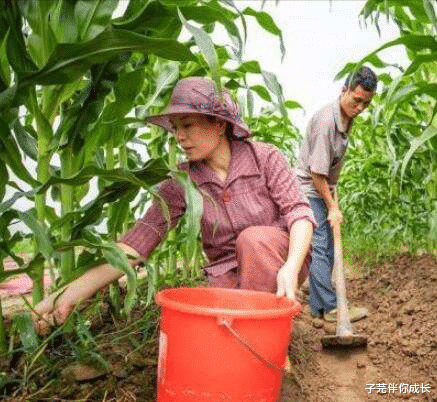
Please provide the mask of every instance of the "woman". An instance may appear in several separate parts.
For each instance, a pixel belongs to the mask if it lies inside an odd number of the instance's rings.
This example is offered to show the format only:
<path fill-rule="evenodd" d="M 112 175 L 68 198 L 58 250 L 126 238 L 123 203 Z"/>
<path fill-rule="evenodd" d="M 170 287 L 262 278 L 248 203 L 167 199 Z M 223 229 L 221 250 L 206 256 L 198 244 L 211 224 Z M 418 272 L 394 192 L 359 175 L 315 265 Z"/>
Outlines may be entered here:
<path fill-rule="evenodd" d="M 148 117 L 148 121 L 172 132 L 186 155 L 188 162 L 181 165 L 181 169 L 186 170 L 204 195 L 202 226 L 203 248 L 210 262 L 204 269 L 210 286 L 276 292 L 278 296 L 295 297 L 296 289 L 306 278 L 311 260 L 310 244 L 315 221 L 307 199 L 302 193 L 298 179 L 281 153 L 271 145 L 248 141 L 249 129 L 241 120 L 237 106 L 227 92 L 218 93 L 213 81 L 200 77 L 184 78 L 175 86 L 169 106 L 160 114 Z M 119 245 L 132 259 L 146 259 L 163 238 L 167 230 L 174 225 L 183 214 L 186 206 L 182 188 L 171 178 L 161 184 L 159 190 L 161 196 L 169 204 L 170 222 L 162 214 L 158 204 L 153 204 L 131 230 L 119 239 Z M 76 304 L 90 297 L 100 289 L 122 276 L 122 272 L 109 265 L 102 265 L 92 269 L 68 285 L 57 298 L 54 293 L 36 306 L 36 311 L 45 319 L 38 322 L 40 332 L 46 332 L 46 322 L 63 323 Z"/>

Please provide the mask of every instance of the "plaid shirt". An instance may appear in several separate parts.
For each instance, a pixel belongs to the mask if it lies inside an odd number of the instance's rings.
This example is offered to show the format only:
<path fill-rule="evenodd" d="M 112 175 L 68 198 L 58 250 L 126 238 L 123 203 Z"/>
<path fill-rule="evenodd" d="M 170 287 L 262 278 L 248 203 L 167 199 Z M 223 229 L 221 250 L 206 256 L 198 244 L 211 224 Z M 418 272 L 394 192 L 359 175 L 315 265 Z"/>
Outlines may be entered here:
<path fill-rule="evenodd" d="M 209 260 L 209 264 L 205 269 L 206 273 L 213 276 L 221 275 L 237 266 L 235 245 L 238 235 L 248 226 L 275 226 L 289 233 L 294 220 L 307 219 L 315 226 L 315 220 L 307 198 L 302 192 L 299 180 L 286 159 L 277 149 L 268 144 L 245 141 L 231 141 L 231 161 L 226 181 L 223 183 L 204 162 L 194 162 L 182 164 L 180 168 L 188 171 L 190 176 L 204 195 L 203 202 L 203 214 L 201 223 L 203 248 Z M 142 218 L 138 220 L 134 227 L 119 240 L 133 248 L 146 259 L 160 242 L 169 228 L 175 225 L 185 210 L 184 190 L 173 180 L 169 179 L 160 184 L 159 193 L 168 204 L 171 218 L 170 223 L 163 217 L 159 205 L 154 203 Z"/>

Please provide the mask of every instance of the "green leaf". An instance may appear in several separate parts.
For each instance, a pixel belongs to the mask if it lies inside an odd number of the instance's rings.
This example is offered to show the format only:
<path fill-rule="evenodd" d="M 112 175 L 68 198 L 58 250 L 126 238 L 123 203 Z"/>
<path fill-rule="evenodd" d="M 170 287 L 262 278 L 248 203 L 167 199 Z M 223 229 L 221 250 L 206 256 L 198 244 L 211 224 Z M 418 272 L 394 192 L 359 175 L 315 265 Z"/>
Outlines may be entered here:
<path fill-rule="evenodd" d="M 254 85 L 250 87 L 250 89 L 257 93 L 263 100 L 270 102 L 272 100 L 268 91 L 264 86 L 258 85 Z"/>
<path fill-rule="evenodd" d="M 433 24 L 435 32 L 437 32 L 437 18 L 436 14 L 432 0 L 423 0 L 423 6 L 428 17 L 431 23 Z"/>
<path fill-rule="evenodd" d="M 8 15 L 9 32 L 7 40 L 7 58 L 18 79 L 19 79 L 30 72 L 37 70 L 35 63 L 32 60 L 27 50 L 23 34 L 22 17 L 18 8 L 19 2 L 11 2 L 9 5 Z"/>
<path fill-rule="evenodd" d="M 126 197 L 116 203 L 111 205 L 108 212 L 108 230 L 112 236 L 117 236 L 121 234 L 125 231 L 125 222 L 127 222 L 127 219 L 130 214 L 131 209 L 130 208 L 130 200 Z"/>
<path fill-rule="evenodd" d="M 22 344 L 25 352 L 29 353 L 33 353 L 38 349 L 39 345 L 39 340 L 37 335 L 33 327 L 33 321 L 28 311 L 23 313 L 17 314 L 13 317 L 13 322 L 14 326 L 20 334 Z"/>
<path fill-rule="evenodd" d="M 211 2 L 207 2 L 200 6 L 198 5 L 194 7 L 185 7 L 181 8 L 181 12 L 187 20 L 193 20 L 204 25 L 209 24 L 213 24 L 217 22 L 223 25 L 231 37 L 236 39 L 237 43 L 237 53 L 241 54 L 243 46 L 243 42 L 238 28 L 233 21 L 236 19 L 237 15 L 228 9 L 224 8 L 218 2 L 212 1 Z"/>
<path fill-rule="evenodd" d="M 240 64 L 236 71 L 244 73 L 250 73 L 261 74 L 261 68 L 258 61 L 254 60 L 251 60 Z"/>
<path fill-rule="evenodd" d="M 145 72 L 143 68 L 138 70 L 125 73 L 120 73 L 119 79 L 114 88 L 115 102 L 113 103 L 112 116 L 108 116 L 111 118 L 122 118 L 132 109 L 135 99 L 142 89 L 144 80 Z"/>
<path fill-rule="evenodd" d="M 265 30 L 279 37 L 280 43 L 280 47 L 282 58 L 284 58 L 286 50 L 283 41 L 282 33 L 275 23 L 272 17 L 267 13 L 262 11 L 258 12 L 249 7 L 247 7 L 243 10 L 243 14 L 255 17 L 259 25 Z"/>
<path fill-rule="evenodd" d="M 50 15 L 50 19 L 49 23 L 52 31 L 57 43 L 74 43 L 78 41 L 79 37 L 78 21 L 75 17 L 75 11 L 74 13 L 75 6 L 74 2 L 67 0 L 59 0 L 54 3 Z"/>
<path fill-rule="evenodd" d="M 178 10 L 179 17 L 182 23 L 188 31 L 192 34 L 195 41 L 200 50 L 204 56 L 211 70 L 212 77 L 216 84 L 219 91 L 221 91 L 221 83 L 219 77 L 218 70 L 219 66 L 218 59 L 213 43 L 209 35 L 204 31 L 188 23 L 179 9 Z"/>
<path fill-rule="evenodd" d="M 146 186 L 150 186 L 158 183 L 167 177 L 169 170 L 166 166 L 165 160 L 161 158 L 162 159 L 150 159 L 141 170 L 129 171 L 119 168 L 110 170 L 102 169 L 93 165 L 84 167 L 76 174 L 68 178 L 62 178 L 53 176 L 42 186 L 38 189 L 38 193 L 42 193 L 46 191 L 49 186 L 57 184 L 82 185 L 88 182 L 95 177 L 100 177 L 106 181 L 131 183 L 139 187 Z"/>
<path fill-rule="evenodd" d="M 148 9 L 150 2 L 148 1 L 143 2 L 139 1 L 130 1 L 122 17 L 117 18 L 112 21 L 113 26 L 118 29 L 131 30 L 135 30 L 136 27 L 143 23 L 150 13 Z M 163 9 L 165 8 L 160 5 Z"/>
<path fill-rule="evenodd" d="M 125 309 L 128 315 L 129 314 L 136 300 L 137 277 L 135 270 L 132 266 L 124 252 L 114 243 L 103 243 L 103 253 L 104 257 L 107 261 L 111 265 L 126 274 L 127 280 L 127 291 L 125 299 Z"/>
<path fill-rule="evenodd" d="M 178 18 L 176 10 L 165 6 L 161 2 L 151 1 L 147 1 L 143 3 L 139 1 L 131 1 L 128 6 L 123 17 L 113 21 L 113 26 L 119 29 L 124 29 L 144 34 L 146 34 L 151 37 L 173 39 L 177 39 L 181 31 L 182 25 Z"/>
<path fill-rule="evenodd" d="M 30 54 L 38 66 L 43 66 L 48 59 L 56 43 L 49 21 L 51 17 L 51 8 L 54 3 L 47 1 L 29 0 L 25 2 L 19 2 L 23 14 L 30 28 L 27 38 L 27 45 Z"/>
<path fill-rule="evenodd" d="M 6 192 L 6 183 L 7 185 L 9 179 L 9 175 L 5 164 L 0 159 L 0 200 L 3 200 L 4 197 Z"/>
<path fill-rule="evenodd" d="M 14 130 L 18 144 L 20 145 L 20 147 L 24 154 L 28 156 L 35 161 L 37 161 L 37 146 L 35 138 L 29 134 L 26 130 L 21 124 L 17 118 L 14 124 Z"/>
<path fill-rule="evenodd" d="M 79 78 L 94 64 L 102 63 L 112 59 L 116 56 L 128 52 L 150 52 L 169 60 L 186 61 L 193 60 L 193 56 L 189 50 L 183 45 L 174 40 L 148 38 L 142 35 L 122 30 L 109 30 L 102 33 L 90 41 L 79 44 L 61 44 L 57 46 L 44 68 L 28 76 L 20 82 L 20 86 L 35 84 L 44 85 L 64 84 L 74 81 Z"/>
<path fill-rule="evenodd" d="M 183 45 L 175 40 L 150 38 L 132 32 L 121 30 L 110 30 L 102 33 L 91 41 L 80 44 L 62 44 L 57 46 L 47 63 L 41 70 L 27 76 L 17 83 L 19 85 L 9 88 L 0 94 L 0 110 L 14 105 L 18 105 L 24 102 L 23 98 L 26 88 L 31 85 L 46 85 L 65 84 L 80 79 L 93 64 L 103 63 L 127 52 L 150 52 L 169 60 L 185 61 L 194 60 L 193 54 Z"/>
<path fill-rule="evenodd" d="M 435 53 L 430 53 L 432 54 L 420 55 L 416 55 L 413 60 L 409 67 L 406 70 L 404 74 L 407 75 L 412 74 L 421 66 L 426 63 L 430 63 L 435 62 L 437 61 L 437 54 Z"/>
<path fill-rule="evenodd" d="M 289 109 L 303 109 L 302 105 L 295 101 L 290 100 L 286 100 L 284 104 Z"/>
<path fill-rule="evenodd" d="M 429 35 L 423 35 L 409 34 L 401 37 L 392 41 L 386 43 L 380 47 L 372 53 L 377 53 L 382 50 L 395 46 L 399 45 L 403 45 L 409 49 L 415 52 L 423 51 L 424 50 L 437 51 L 437 41 L 433 36 Z"/>
<path fill-rule="evenodd" d="M 13 196 L 6 201 L 0 204 L 0 215 L 1 215 L 10 209 L 17 200 L 24 197 L 29 197 L 35 194 L 32 193 L 34 192 L 16 192 Z"/>
<path fill-rule="evenodd" d="M 30 229 L 31 229 L 33 233 L 38 246 L 38 250 L 43 254 L 46 259 L 50 259 L 54 251 L 51 242 L 50 237 L 45 229 L 42 225 L 36 218 L 35 211 L 31 211 L 23 212 L 19 211 L 17 212 L 18 216 L 23 223 Z"/>
<path fill-rule="evenodd" d="M 110 22 L 112 15 L 116 8 L 119 0 L 78 0 L 75 5 L 74 14 L 75 18 L 78 23 L 79 36 L 81 41 L 91 40 L 92 39 L 104 31 Z"/>
<path fill-rule="evenodd" d="M 284 106 L 284 100 L 282 88 L 278 81 L 276 76 L 272 73 L 266 71 L 262 71 L 262 75 L 265 83 L 267 87 L 278 99 L 278 106 L 283 116 L 287 116 L 287 112 Z"/>
<path fill-rule="evenodd" d="M 186 231 L 187 235 L 186 244 L 186 249 L 189 253 L 188 258 L 190 265 L 194 263 L 196 259 L 198 244 L 201 228 L 201 220 L 203 213 L 203 197 L 191 180 L 187 172 L 179 171 L 172 174 L 173 178 L 181 185 L 185 192 L 186 208 L 184 216 L 186 223 Z"/>
<path fill-rule="evenodd" d="M 421 146 L 427 141 L 431 139 L 437 135 L 437 130 L 434 126 L 430 126 L 425 129 L 420 137 L 414 139 L 411 143 L 410 149 L 408 151 L 405 155 L 402 161 L 401 171 L 400 173 L 401 179 L 401 183 L 404 176 L 406 168 L 410 160 L 413 155 L 419 148 Z"/>
<path fill-rule="evenodd" d="M 143 109 L 146 111 L 148 111 L 150 107 L 154 104 L 155 100 L 161 95 L 164 90 L 169 88 L 177 79 L 179 75 L 179 67 L 178 63 L 166 62 L 159 70 L 159 74 L 155 82 L 156 88 L 152 96 L 150 96 L 146 104 Z"/>
<path fill-rule="evenodd" d="M 21 160 L 21 155 L 18 147 L 8 127 L 4 121 L 0 117 L 0 157 L 3 161 L 14 173 L 17 177 L 24 181 L 32 186 L 36 186 L 39 184 L 28 172 L 26 168 L 23 164 Z"/>
<path fill-rule="evenodd" d="M 402 99 L 404 100 L 409 99 L 416 95 L 421 95 L 425 94 L 434 98 L 437 99 L 437 83 L 418 82 L 416 85 L 405 85 L 395 92 L 390 100 L 392 102 L 396 102 Z"/>
<path fill-rule="evenodd" d="M 0 92 L 4 91 L 10 84 L 11 80 L 11 75 L 9 65 L 7 58 L 6 49 L 7 40 L 7 36 L 4 37 L 6 38 L 1 38 L 0 45 Z"/>
<path fill-rule="evenodd" d="M 254 103 L 253 94 L 251 90 L 247 89 L 247 93 L 246 91 L 247 97 L 247 109 L 249 117 L 252 117 L 253 115 Z"/>

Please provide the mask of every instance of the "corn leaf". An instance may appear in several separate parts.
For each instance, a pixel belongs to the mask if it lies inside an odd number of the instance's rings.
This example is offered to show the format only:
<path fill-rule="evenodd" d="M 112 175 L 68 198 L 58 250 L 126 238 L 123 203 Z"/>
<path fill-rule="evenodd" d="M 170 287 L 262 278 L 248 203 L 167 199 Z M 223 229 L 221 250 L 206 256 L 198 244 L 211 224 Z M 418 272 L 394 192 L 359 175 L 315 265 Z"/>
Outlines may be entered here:
<path fill-rule="evenodd" d="M 127 280 L 127 292 L 125 300 L 125 309 L 127 314 L 129 314 L 136 300 L 137 277 L 135 270 L 132 266 L 124 252 L 114 243 L 103 243 L 103 253 L 104 257 L 107 261 L 111 265 L 126 274 Z"/>
<path fill-rule="evenodd" d="M 0 157 L 7 166 L 9 166 L 16 176 L 30 185 L 34 186 L 38 185 L 38 181 L 33 178 L 28 172 L 28 171 L 22 162 L 22 158 L 18 147 L 8 127 L 4 121 L 0 117 Z"/>
<path fill-rule="evenodd" d="M 203 197 L 189 177 L 186 172 L 179 171 L 173 173 L 174 179 L 181 185 L 185 192 L 186 210 L 184 217 L 186 221 L 186 229 L 187 237 L 185 247 L 188 253 L 187 257 L 191 267 L 195 262 L 199 245 L 199 237 L 201 229 L 201 220 L 203 213 Z"/>
<path fill-rule="evenodd" d="M 37 161 L 37 144 L 35 138 L 29 134 L 26 130 L 21 124 L 18 119 L 14 123 L 14 131 L 16 136 L 17 142 L 24 154 L 32 159 L 32 160 Z"/>
<path fill-rule="evenodd" d="M 153 53 L 168 60 L 187 61 L 194 59 L 190 51 L 182 44 L 174 40 L 150 38 L 132 32 L 121 30 L 107 30 L 88 42 L 77 44 L 61 44 L 57 45 L 45 66 L 38 71 L 28 75 L 19 81 L 15 89 L 9 88 L 6 93 L 0 94 L 0 110 L 13 104 L 17 99 L 12 97 L 15 91 L 19 92 L 15 96 L 21 95 L 26 88 L 31 85 L 49 85 L 64 84 L 72 82 L 83 76 L 93 64 L 103 63 L 115 58 L 116 56 L 130 52 Z"/>
<path fill-rule="evenodd" d="M 16 329 L 19 331 L 24 350 L 28 353 L 33 353 L 38 349 L 39 345 L 39 340 L 37 335 L 33 327 L 33 320 L 28 312 L 18 314 L 13 317 L 13 323 Z"/>
<path fill-rule="evenodd" d="M 271 16 L 267 13 L 263 11 L 258 12 L 249 7 L 247 7 L 243 10 L 243 14 L 255 17 L 259 25 L 265 30 L 279 37 L 280 43 L 280 47 L 282 58 L 283 59 L 286 51 L 281 31 L 275 23 Z"/>
<path fill-rule="evenodd" d="M 216 84 L 219 91 L 221 91 L 221 85 L 219 77 L 218 68 L 219 66 L 217 54 L 215 50 L 214 45 L 209 35 L 205 31 L 194 26 L 188 23 L 179 9 L 178 11 L 179 17 L 182 23 L 188 31 L 192 34 L 195 41 L 200 50 L 204 56 L 211 70 L 212 77 Z"/>
<path fill-rule="evenodd" d="M 37 219 L 35 215 L 35 211 L 31 210 L 25 212 L 18 211 L 17 214 L 20 219 L 28 228 L 32 230 L 34 236 L 38 246 L 38 250 L 43 254 L 46 259 L 50 259 L 54 251 L 51 242 L 50 238 L 46 230 L 43 226 Z"/>
<path fill-rule="evenodd" d="M 264 86 L 258 85 L 254 85 L 250 87 L 250 89 L 257 93 L 263 100 L 271 102 L 271 97 L 268 91 Z"/>
<path fill-rule="evenodd" d="M 142 169 L 134 171 L 128 171 L 120 168 L 109 170 L 102 169 L 96 166 L 88 166 L 82 169 L 76 174 L 69 178 L 63 178 L 52 176 L 44 185 L 39 188 L 38 193 L 42 193 L 46 191 L 48 187 L 57 184 L 82 185 L 88 182 L 95 177 L 99 177 L 107 181 L 132 183 L 133 184 L 140 187 L 145 186 L 150 186 L 158 183 L 167 177 L 169 170 L 166 165 L 164 159 L 149 159 Z"/>
<path fill-rule="evenodd" d="M 0 160 L 0 200 L 3 200 L 4 197 L 6 192 L 6 184 L 8 183 L 9 177 L 8 171 L 5 164 L 4 164 L 2 160 Z"/>
<path fill-rule="evenodd" d="M 262 76 L 267 87 L 273 94 L 277 97 L 278 101 L 277 105 L 283 116 L 287 116 L 287 112 L 284 106 L 284 100 L 282 88 L 278 81 L 276 76 L 272 73 L 266 71 L 262 71 Z"/>
<path fill-rule="evenodd" d="M 82 41 L 91 40 L 99 34 L 103 32 L 111 20 L 112 15 L 118 4 L 118 0 L 86 0 L 88 1 L 80 0 L 75 3 L 74 17 L 77 22 L 80 40 Z"/>
<path fill-rule="evenodd" d="M 170 85 L 176 81 L 179 75 L 179 67 L 178 63 L 173 63 L 169 62 L 165 63 L 159 71 L 159 74 L 156 80 L 156 88 L 153 94 L 149 98 L 147 104 L 141 109 L 147 111 L 153 105 L 156 100 L 162 93 L 166 89 L 170 87 Z"/>
<path fill-rule="evenodd" d="M 434 126 L 430 126 L 426 129 L 425 129 L 420 137 L 414 139 L 411 143 L 410 149 L 408 151 L 405 155 L 402 161 L 401 171 L 400 173 L 401 179 L 401 183 L 404 176 L 406 168 L 410 160 L 413 155 L 419 148 L 422 145 L 427 141 L 436 136 L 437 136 L 437 130 Z"/>
<path fill-rule="evenodd" d="M 119 54 L 127 52 L 150 52 L 169 60 L 186 61 L 192 60 L 193 56 L 185 46 L 177 42 L 172 40 L 149 38 L 132 32 L 121 30 L 109 30 L 102 33 L 90 41 L 80 44 L 61 44 L 57 46 L 44 68 L 26 78 L 24 84 L 33 83 L 43 85 L 63 84 L 71 82 L 82 76 L 89 68 L 93 64 L 102 63 L 113 58 Z"/>

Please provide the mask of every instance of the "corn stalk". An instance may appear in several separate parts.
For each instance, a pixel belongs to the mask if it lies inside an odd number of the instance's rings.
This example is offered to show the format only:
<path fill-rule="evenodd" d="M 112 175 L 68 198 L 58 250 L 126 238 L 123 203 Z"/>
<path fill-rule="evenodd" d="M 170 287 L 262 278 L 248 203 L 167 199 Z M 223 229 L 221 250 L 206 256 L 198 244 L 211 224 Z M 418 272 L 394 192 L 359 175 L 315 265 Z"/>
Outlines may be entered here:
<path fill-rule="evenodd" d="M 176 164 L 177 151 L 161 131 L 143 130 L 145 113 L 159 111 L 169 98 L 172 87 L 179 78 L 194 75 L 212 75 L 219 84 L 234 91 L 243 90 L 264 100 L 268 97 L 274 108 L 283 112 L 285 101 L 272 75 L 262 71 L 257 61 L 242 61 L 242 51 L 246 33 L 246 18 L 255 18 L 259 25 L 282 41 L 282 34 L 271 18 L 250 8 L 239 11 L 232 2 L 185 0 L 176 8 L 174 0 L 138 0 L 133 1 L 97 0 L 74 2 L 67 0 L 40 1 L 31 0 L 24 2 L 7 2 L 0 10 L 0 174 L 0 224 L 6 240 L 2 256 L 12 255 L 10 223 L 22 222 L 30 230 L 36 245 L 28 263 L 19 262 L 18 272 L 29 274 L 34 282 L 33 302 L 38 302 L 44 295 L 43 280 L 44 268 L 50 263 L 59 274 L 62 285 L 106 258 L 128 275 L 128 300 L 134 301 L 135 277 L 112 245 L 113 241 L 132 224 L 149 199 L 147 191 L 166 178 Z M 199 243 L 199 227 L 195 220 L 201 216 L 201 206 L 188 179 L 182 175 L 182 181 L 196 204 L 189 207 L 186 222 L 195 232 L 184 229 L 174 235 L 175 250 L 185 252 L 186 261 L 195 269 L 200 262 L 198 248 L 185 246 Z M 225 28 L 232 44 L 230 52 L 212 42 L 209 34 L 216 24 Z M 266 85 L 247 86 L 246 74 L 260 74 Z M 33 206 L 24 212 L 17 203 L 24 199 L 30 201 Z M 184 44 L 178 40 L 183 28 L 192 34 Z M 36 173 L 22 162 L 23 158 L 35 160 Z M 96 227 L 103 221 L 108 229 L 100 234 Z M 230 68 L 227 63 L 235 57 L 239 66 Z M 0 282 L 12 274 L 0 271 Z M 143 156 L 137 149 L 138 144 L 147 152 Z M 241 20 L 244 32 L 238 27 Z M 123 9 L 117 16 L 117 7 Z"/>
<path fill-rule="evenodd" d="M 362 206 L 361 217 L 370 211 L 374 213 L 370 218 L 372 225 L 379 220 L 374 218 L 384 212 L 385 219 L 379 219 L 390 232 L 380 233 L 380 239 L 402 238 L 402 243 L 412 251 L 419 249 L 434 250 L 437 244 L 436 228 L 437 224 L 437 119 L 437 8 L 435 2 L 428 0 L 409 2 L 400 2 L 389 0 L 368 0 L 362 10 L 361 15 L 366 22 L 371 21 L 379 31 L 378 20 L 383 16 L 394 22 L 399 28 L 399 37 L 384 44 L 357 62 L 348 63 L 336 78 L 342 78 L 364 63 L 370 64 L 379 69 L 396 68 L 398 73 L 384 71 L 380 76 L 382 91 L 372 107 L 372 117 L 367 122 L 369 129 L 358 123 L 354 136 L 359 136 L 353 158 L 362 159 L 367 153 L 366 167 L 360 166 L 357 173 L 360 180 L 369 184 L 369 171 L 373 173 L 372 180 L 377 180 L 378 184 L 374 186 L 368 185 L 368 192 L 373 193 L 377 189 L 385 190 L 388 197 L 380 193 L 380 199 Z M 381 51 L 401 45 L 405 48 L 409 63 L 406 68 L 384 62 L 380 55 Z M 349 199 L 344 208 L 354 209 L 355 216 L 361 216 L 357 204 L 352 208 Z M 375 161 L 374 166 L 382 169 L 372 169 L 371 161 Z M 365 135 L 372 143 L 368 147 Z M 380 154 L 379 163 L 373 158 Z M 385 174 L 384 169 L 388 171 L 389 175 Z M 356 163 L 351 159 L 350 164 Z"/>

